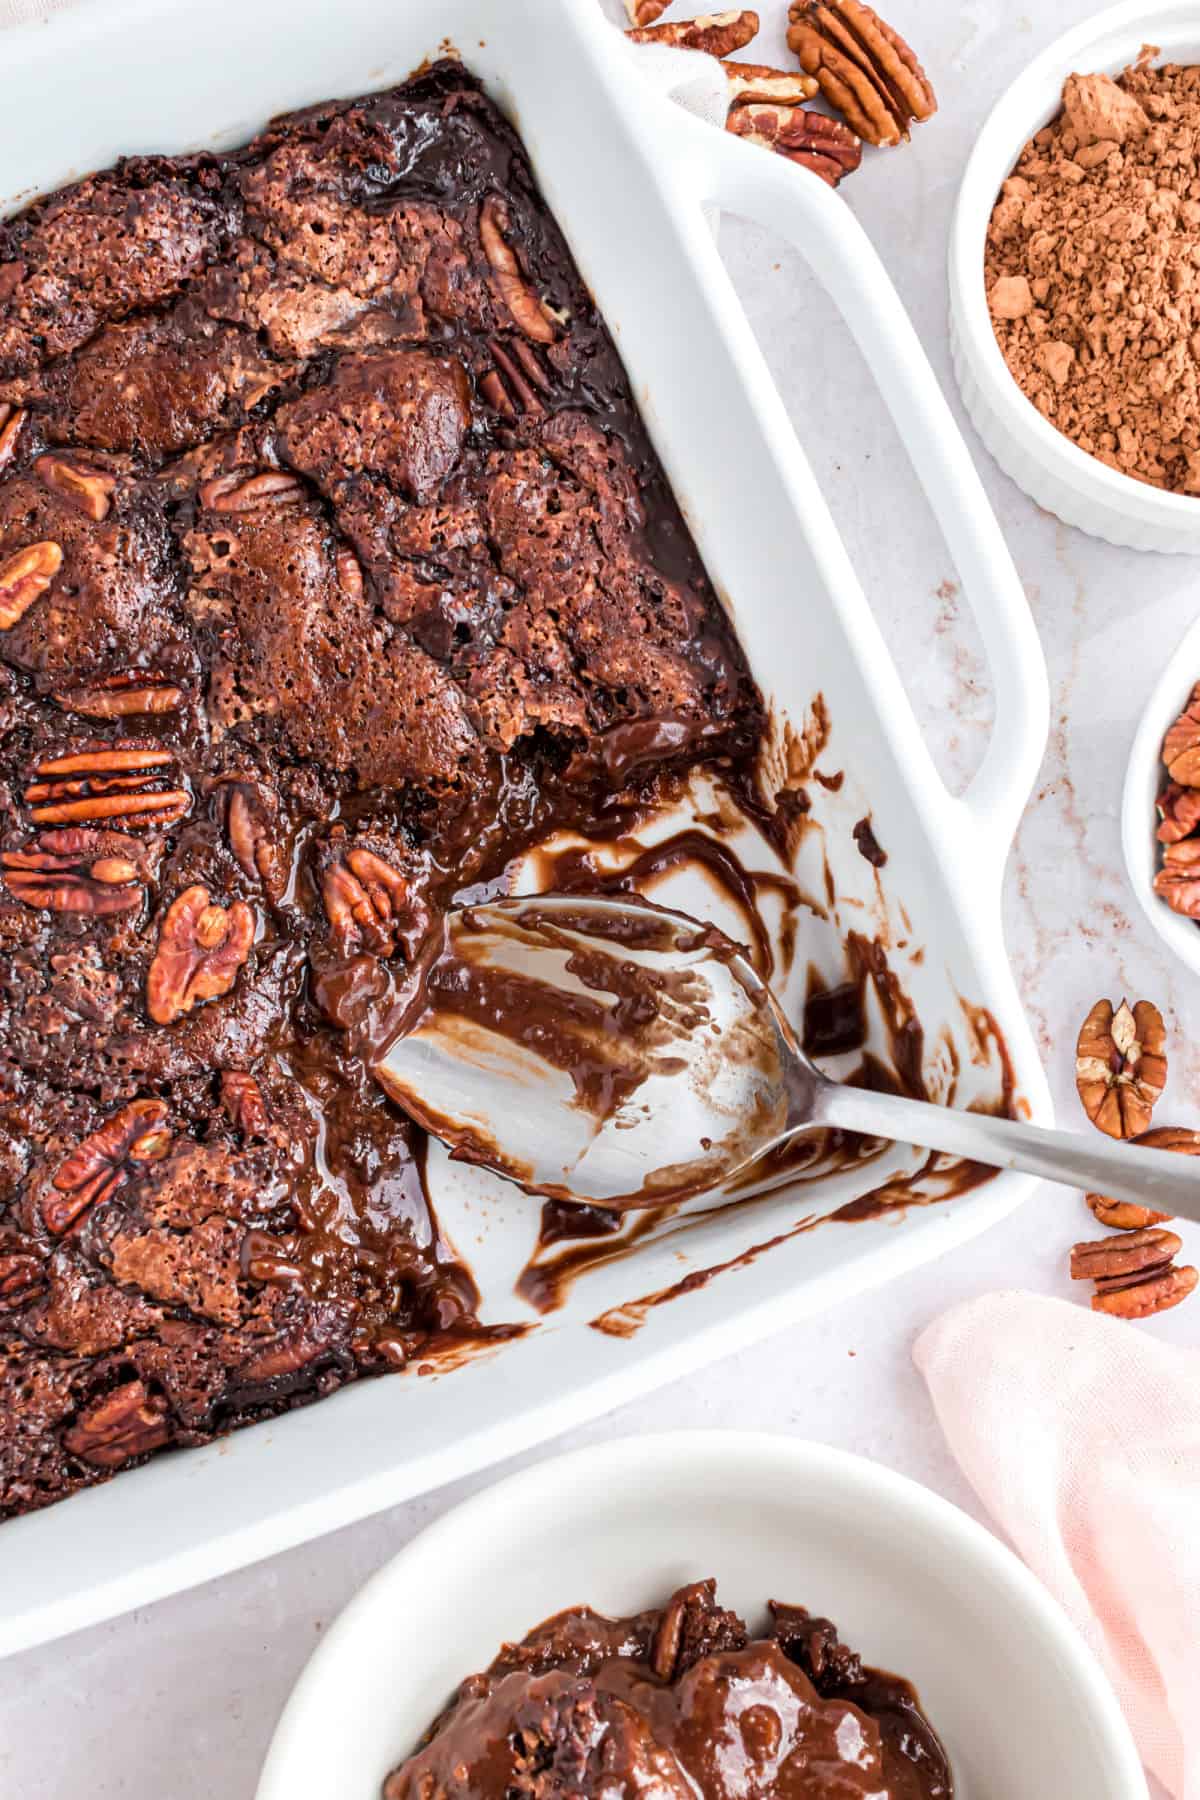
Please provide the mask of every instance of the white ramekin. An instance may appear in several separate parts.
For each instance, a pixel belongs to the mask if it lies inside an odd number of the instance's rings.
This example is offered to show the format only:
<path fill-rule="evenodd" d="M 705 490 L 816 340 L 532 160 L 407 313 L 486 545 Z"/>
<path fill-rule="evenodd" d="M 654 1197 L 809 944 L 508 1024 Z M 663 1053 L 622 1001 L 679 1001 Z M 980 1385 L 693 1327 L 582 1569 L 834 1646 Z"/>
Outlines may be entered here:
<path fill-rule="evenodd" d="M 993 1535 L 941 1497 L 876 1463 L 812 1442 L 759 1433 L 692 1431 L 619 1439 L 541 1462 L 472 1497 L 415 1537 L 370 1580 L 321 1639 L 281 1716 L 260 1777 L 256 1800 L 378 1800 L 387 1771 L 407 1756 L 463 1677 L 550 1614 L 581 1603 L 622 1615 L 660 1602 L 682 1582 L 716 1576 L 720 1599 L 758 1625 L 769 1594 L 831 1617 L 865 1659 L 912 1678 L 952 1761 L 956 1796 L 970 1800 L 1148 1800 L 1137 1752 L 1110 1685 L 1065 1614 L 1024 1564 Z"/>
<path fill-rule="evenodd" d="M 1200 677 L 1200 619 L 1196 620 L 1171 655 L 1141 716 L 1130 752 L 1123 793 L 1121 819 L 1122 845 L 1129 880 L 1149 921 L 1173 953 L 1196 974 L 1200 976 L 1200 924 L 1176 913 L 1153 892 L 1153 881 L 1159 865 L 1156 801 L 1162 785 L 1161 747 L 1166 732 L 1187 703 L 1192 688 Z"/>
<path fill-rule="evenodd" d="M 967 164 L 957 204 L 949 252 L 950 330 L 953 363 L 965 406 L 984 443 L 1005 472 L 1040 505 L 1068 523 L 1114 544 L 1171 553 L 1200 553 L 1200 497 L 1170 494 L 1132 479 L 1100 463 L 1055 429 L 1023 394 L 1007 368 L 995 336 L 986 301 L 984 259 L 987 226 L 1000 186 L 1011 172 L 1026 141 L 1060 111 L 1063 79 L 1072 72 L 1116 74 L 1135 61 L 1144 44 L 1157 45 L 1166 61 L 1200 63 L 1200 7 L 1195 0 L 1172 0 L 1155 6 L 1127 0 L 1064 34 L 1038 57 L 1000 99 L 987 120 Z"/>

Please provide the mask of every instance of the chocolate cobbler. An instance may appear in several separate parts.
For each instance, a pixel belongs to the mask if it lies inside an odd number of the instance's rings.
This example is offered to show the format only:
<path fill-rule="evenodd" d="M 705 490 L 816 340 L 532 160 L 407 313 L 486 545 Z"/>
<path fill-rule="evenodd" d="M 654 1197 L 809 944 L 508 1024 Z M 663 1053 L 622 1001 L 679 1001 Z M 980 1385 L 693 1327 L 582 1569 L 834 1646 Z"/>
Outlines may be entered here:
<path fill-rule="evenodd" d="M 35 1509 L 169 1446 L 189 1446 L 482 1333 L 472 1279 L 440 1236 L 422 1188 L 422 1136 L 371 1080 L 364 1046 L 397 1003 L 424 940 L 455 895 L 497 892 L 513 860 L 554 828 L 591 828 L 653 802 L 700 762 L 734 780 L 751 766 L 763 726 L 762 706 L 638 419 L 625 375 L 510 128 L 458 64 L 443 61 L 394 91 L 293 114 L 233 154 L 129 159 L 35 202 L 0 228 L 0 1517 Z M 721 1652 L 765 1658 L 804 1697 L 808 1679 L 779 1645 Z"/>
<path fill-rule="evenodd" d="M 740 1617 L 718 1605 L 711 1579 L 680 1588 L 662 1608 L 618 1620 L 578 1607 L 546 1621 L 518 1644 L 505 1646 L 486 1672 L 468 1677 L 416 1750 L 384 1783 L 383 1800 L 550 1800 L 567 1795 L 589 1800 L 649 1794 L 668 1800 L 757 1800 L 768 1795 L 790 1800 L 953 1800 L 953 1778 L 945 1752 L 907 1680 L 863 1665 L 828 1620 L 773 1601 L 769 1631 L 753 1639 Z"/>

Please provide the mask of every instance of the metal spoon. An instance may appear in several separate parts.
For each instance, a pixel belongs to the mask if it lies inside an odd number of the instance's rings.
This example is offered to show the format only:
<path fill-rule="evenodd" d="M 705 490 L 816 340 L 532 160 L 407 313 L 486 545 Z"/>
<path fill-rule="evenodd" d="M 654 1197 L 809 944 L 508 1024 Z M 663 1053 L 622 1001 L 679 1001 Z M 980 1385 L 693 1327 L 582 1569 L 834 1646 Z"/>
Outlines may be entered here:
<path fill-rule="evenodd" d="M 379 1080 L 409 1113 L 462 1157 L 498 1170 L 532 1192 L 627 1209 L 730 1187 L 762 1157 L 817 1129 L 835 1127 L 1033 1175 L 1200 1220 L 1200 1166 L 1190 1158 L 842 1085 L 824 1076 L 803 1053 L 771 992 L 722 933 L 638 900 L 550 896 L 507 899 L 449 913 L 440 943 L 425 957 L 401 1029 L 373 1064 Z"/>

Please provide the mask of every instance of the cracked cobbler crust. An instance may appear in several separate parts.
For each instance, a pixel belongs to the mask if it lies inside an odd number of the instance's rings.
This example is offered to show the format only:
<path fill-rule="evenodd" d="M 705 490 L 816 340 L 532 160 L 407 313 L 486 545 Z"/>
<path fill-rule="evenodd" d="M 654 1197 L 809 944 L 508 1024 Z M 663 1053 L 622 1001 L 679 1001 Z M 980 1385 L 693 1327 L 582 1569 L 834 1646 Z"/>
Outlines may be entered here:
<path fill-rule="evenodd" d="M 587 829 L 696 761 L 749 766 L 762 726 L 761 704 L 652 454 L 619 363 L 511 131 L 460 66 L 443 62 L 397 90 L 282 118 L 239 153 L 125 160 L 0 222 L 0 1516 L 31 1510 L 170 1446 L 190 1445 L 405 1362 L 447 1336 L 481 1334 L 472 1279 L 442 1240 L 422 1189 L 420 1133 L 374 1088 L 361 1055 L 364 1028 L 397 994 L 431 924 L 460 888 L 500 882 L 511 858 L 556 825 Z"/>

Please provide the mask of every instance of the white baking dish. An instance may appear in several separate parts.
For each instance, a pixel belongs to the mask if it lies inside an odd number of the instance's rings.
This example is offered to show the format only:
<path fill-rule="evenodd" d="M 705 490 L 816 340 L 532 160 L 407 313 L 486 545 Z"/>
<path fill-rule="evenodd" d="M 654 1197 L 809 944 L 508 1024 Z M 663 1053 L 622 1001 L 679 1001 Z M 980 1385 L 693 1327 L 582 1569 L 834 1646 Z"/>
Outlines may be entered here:
<path fill-rule="evenodd" d="M 684 115 L 640 86 L 623 42 L 588 0 L 452 0 L 388 9 L 371 0 L 206 0 L 206 5 L 117 0 L 0 36 L 7 102 L 0 117 L 0 186 L 13 202 L 126 152 L 240 142 L 276 110 L 395 82 L 449 37 L 519 125 L 547 193 L 623 352 L 654 438 L 775 714 L 801 724 L 818 689 L 833 720 L 823 767 L 846 771 L 840 792 L 814 788 L 814 806 L 846 920 L 883 932 L 927 1027 L 931 1066 L 944 1089 L 957 1055 L 956 1103 L 997 1096 L 997 1060 L 963 1001 L 989 1007 L 1006 1035 L 1019 1090 L 1035 1117 L 1048 1117 L 1048 1095 L 1003 952 L 999 907 L 1002 864 L 1043 747 L 1047 716 L 1045 670 L 1021 589 L 963 443 L 886 276 L 847 208 L 820 182 Z M 1011 1211 L 1029 1187 L 1009 1174 L 948 1205 L 914 1209 L 901 1221 L 824 1225 L 661 1309 L 628 1341 L 588 1329 L 600 1309 L 659 1288 L 840 1203 L 917 1157 L 899 1149 L 871 1168 L 843 1174 L 803 1195 L 785 1192 L 644 1243 L 634 1258 L 590 1275 L 541 1329 L 456 1373 L 374 1381 L 201 1451 L 170 1456 L 45 1512 L 0 1526 L 0 1651 L 30 1644 L 283 1548 L 518 1450 L 834 1300 L 891 1277 L 963 1241 Z M 718 258 L 701 209 L 709 201 L 753 216 L 794 236 L 843 310 L 878 376 L 938 515 L 987 644 L 996 688 L 997 728 L 979 775 L 962 801 L 943 789 L 852 570 Z M 434 1158 L 433 1184 L 442 1219 L 482 1280 L 490 1319 L 521 1317 L 510 1281 L 533 1241 L 538 1209 L 511 1190 L 467 1175 L 452 1189 L 444 1162 Z M 869 809 L 890 859 L 878 883 L 849 829 Z M 825 925 L 803 949 L 834 973 L 835 931 Z"/>

